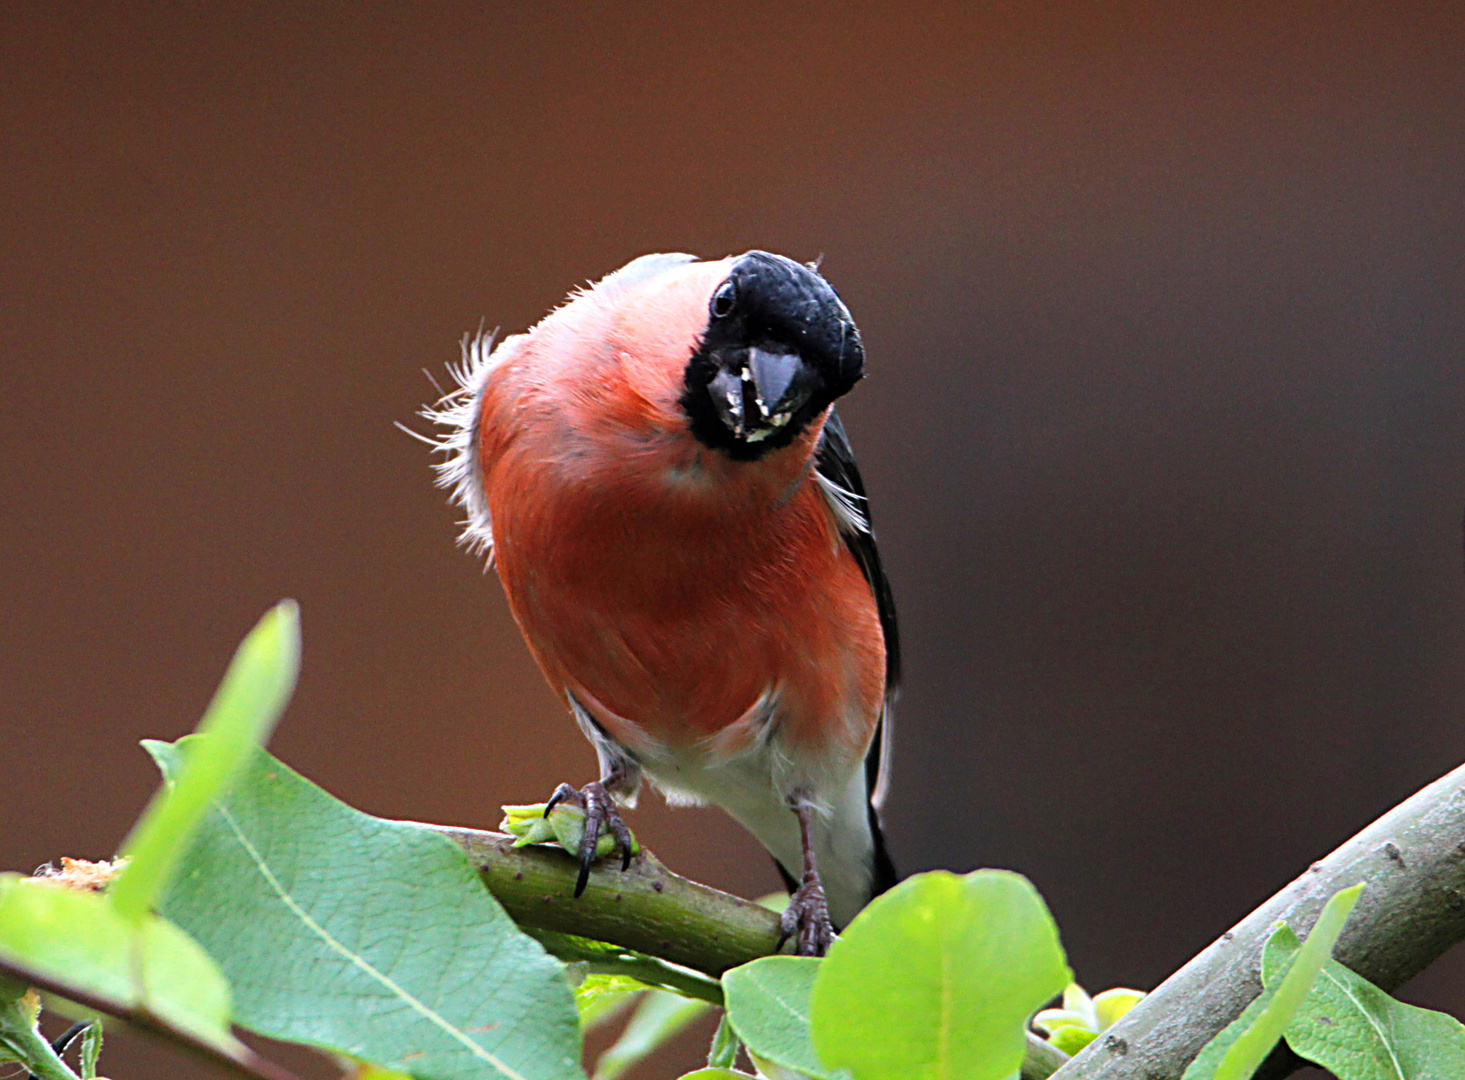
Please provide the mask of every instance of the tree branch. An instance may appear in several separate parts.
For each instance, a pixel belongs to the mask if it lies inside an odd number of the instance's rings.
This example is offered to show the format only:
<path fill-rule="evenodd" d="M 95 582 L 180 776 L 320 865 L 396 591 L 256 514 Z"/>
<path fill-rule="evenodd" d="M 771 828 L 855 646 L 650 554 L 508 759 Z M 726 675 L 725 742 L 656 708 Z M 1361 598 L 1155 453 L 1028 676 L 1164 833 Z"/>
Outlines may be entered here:
<path fill-rule="evenodd" d="M 546 844 L 514 848 L 511 835 L 429 824 L 429 827 L 460 843 L 479 870 L 488 889 L 516 922 L 563 959 L 603 963 L 605 958 L 593 949 L 576 951 L 575 938 L 608 942 L 646 956 L 617 965 L 622 972 L 720 1005 L 720 993 L 686 973 L 679 979 L 665 967 L 655 967 L 658 958 L 717 979 L 728 969 L 777 952 L 780 935 L 779 915 L 761 905 L 686 879 L 666 869 L 655 856 L 644 850 L 624 872 L 604 861 L 593 869 L 585 893 L 578 899 L 572 896 L 579 863 L 563 850 Z M 1045 1080 L 1068 1059 L 1062 1052 L 1030 1033 L 1022 1071 L 1023 1080 Z"/>
<path fill-rule="evenodd" d="M 1236 925 L 1152 992 L 1124 1019 L 1071 1062 L 1033 1036 L 1022 1071 L 1026 1080 L 1171 1080 L 1178 1078 L 1197 1052 L 1260 992 L 1260 954 L 1273 927 L 1281 920 L 1305 934 L 1332 893 L 1366 879 L 1369 883 L 1334 954 L 1341 962 L 1385 989 L 1394 990 L 1465 937 L 1465 770 L 1465 765 L 1424 789 L 1356 835 Z M 675 875 L 647 852 L 636 858 L 628 871 L 598 865 L 582 898 L 572 897 L 577 864 L 567 853 L 545 845 L 514 849 L 512 836 L 430 825 L 462 845 L 512 919 L 528 928 L 601 940 L 716 977 L 732 967 L 775 952 L 779 940 L 778 916 L 763 907 Z M 1286 1076 L 1301 1062 L 1282 1047 L 1258 1073 L 1258 1080 Z"/>
<path fill-rule="evenodd" d="M 1026 1045 L 1024 1058 L 1020 1071 L 1020 1080 L 1047 1080 L 1064 1064 L 1070 1060 L 1068 1055 L 1029 1030 L 1026 1034 Z"/>
<path fill-rule="evenodd" d="M 17 982 L 66 1000 L 96 1013 L 113 1017 L 139 1029 L 161 1037 L 245 1080 L 299 1080 L 294 1074 L 257 1054 L 241 1043 L 233 1050 L 217 1046 L 143 1008 L 124 1006 L 118 1002 L 66 983 L 12 961 L 0 959 L 0 975 L 7 976 Z"/>
<path fill-rule="evenodd" d="M 573 893 L 579 863 L 564 851 L 544 844 L 513 848 L 513 836 L 430 824 L 433 829 L 460 843 L 480 872 L 487 887 L 514 920 L 523 926 L 599 940 L 675 963 L 716 978 L 730 968 L 778 951 L 780 935 L 779 916 L 767 908 L 676 875 L 665 868 L 655 856 L 643 850 L 623 873 L 617 861 L 602 861 L 593 868 L 585 893 L 576 900 Z"/>
<path fill-rule="evenodd" d="M 1465 769 L 1464 765 L 1425 788 L 1363 830 L 1262 905 L 1169 978 L 1104 1035 L 1055 1074 L 1052 1080 L 1175 1080 L 1203 1046 L 1238 1015 L 1261 990 L 1259 970 L 1262 949 L 1274 926 L 1283 920 L 1301 935 L 1311 928 L 1326 900 L 1341 888 L 1368 881 L 1334 953 L 1339 962 L 1391 992 L 1465 938 Z M 1256 1080 L 1275 1080 L 1294 1071 L 1302 1063 L 1283 1046 L 1259 1070 Z"/>

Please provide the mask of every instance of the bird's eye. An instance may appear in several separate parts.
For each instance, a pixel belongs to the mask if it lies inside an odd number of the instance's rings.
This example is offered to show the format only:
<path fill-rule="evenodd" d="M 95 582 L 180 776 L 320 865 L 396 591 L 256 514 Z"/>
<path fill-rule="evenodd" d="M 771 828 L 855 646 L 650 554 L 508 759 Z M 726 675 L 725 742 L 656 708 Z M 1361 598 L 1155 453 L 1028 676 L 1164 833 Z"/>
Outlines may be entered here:
<path fill-rule="evenodd" d="M 716 318 L 724 318 L 731 314 L 734 309 L 736 301 L 736 290 L 732 281 L 726 281 L 718 288 L 711 301 L 710 308 L 712 315 Z"/>

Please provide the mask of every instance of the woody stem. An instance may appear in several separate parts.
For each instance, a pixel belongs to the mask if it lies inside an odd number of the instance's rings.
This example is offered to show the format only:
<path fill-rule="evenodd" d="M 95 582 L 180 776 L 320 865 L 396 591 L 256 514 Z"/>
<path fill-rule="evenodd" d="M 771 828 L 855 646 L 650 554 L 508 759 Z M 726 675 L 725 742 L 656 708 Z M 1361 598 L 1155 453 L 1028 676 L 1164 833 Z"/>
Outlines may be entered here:
<path fill-rule="evenodd" d="M 1327 899 L 1340 889 L 1368 881 L 1333 954 L 1340 962 L 1387 991 L 1393 991 L 1465 937 L 1465 766 L 1461 766 L 1406 800 L 1312 866 L 1167 979 L 1124 1018 L 1057 1074 L 1054 1080 L 1138 1080 L 1142 1078 L 1178 1078 L 1201 1047 L 1237 1016 L 1261 990 L 1259 967 L 1262 948 L 1279 920 L 1303 935 L 1311 928 Z M 1303 1064 L 1282 1046 L 1257 1070 L 1257 1080 L 1278 1080 Z"/>
<path fill-rule="evenodd" d="M 582 897 L 573 896 L 579 868 L 576 860 L 561 849 L 539 845 L 513 848 L 514 836 L 445 826 L 430 826 L 459 843 L 480 872 L 487 887 L 514 920 L 524 926 L 608 942 L 716 977 L 730 968 L 777 951 L 780 931 L 779 916 L 769 909 L 674 874 L 644 850 L 624 872 L 616 859 L 595 864 Z"/>
<path fill-rule="evenodd" d="M 579 863 L 562 849 L 539 844 L 516 848 L 510 835 L 433 824 L 432 828 L 459 843 L 479 870 L 486 886 L 515 921 L 556 952 L 558 934 L 603 941 L 716 978 L 728 969 L 776 952 L 781 934 L 779 914 L 757 904 L 676 875 L 645 850 L 625 871 L 598 863 L 581 898 L 573 898 Z M 1022 1080 L 1043 1080 L 1066 1060 L 1066 1055 L 1030 1034 Z M 683 976 L 679 991 L 709 1000 L 715 995 L 694 977 Z M 663 969 L 656 980 L 662 985 L 675 985 Z"/>
<path fill-rule="evenodd" d="M 1030 1038 L 1024 1080 L 1041 1080 L 1061 1065 L 1057 1080 L 1127 1080 L 1140 1077 L 1178 1077 L 1201 1046 L 1238 1014 L 1260 989 L 1258 963 L 1262 944 L 1279 918 L 1304 934 L 1332 893 L 1366 879 L 1369 883 L 1336 950 L 1337 959 L 1386 990 L 1394 990 L 1465 937 L 1465 772 L 1465 765 L 1425 788 L 1357 834 L 1244 919 L 1155 990 L 1123 1020 L 1070 1063 L 1048 1045 Z M 604 941 L 712 976 L 777 950 L 780 931 L 778 915 L 758 905 L 675 875 L 646 852 L 626 871 L 597 865 L 582 899 L 572 898 L 578 864 L 564 851 L 546 847 L 513 848 L 512 836 L 434 825 L 463 847 L 509 915 L 523 926 Z M 1290 1072 L 1297 1062 L 1276 1054 L 1258 1075 L 1275 1078 Z"/>

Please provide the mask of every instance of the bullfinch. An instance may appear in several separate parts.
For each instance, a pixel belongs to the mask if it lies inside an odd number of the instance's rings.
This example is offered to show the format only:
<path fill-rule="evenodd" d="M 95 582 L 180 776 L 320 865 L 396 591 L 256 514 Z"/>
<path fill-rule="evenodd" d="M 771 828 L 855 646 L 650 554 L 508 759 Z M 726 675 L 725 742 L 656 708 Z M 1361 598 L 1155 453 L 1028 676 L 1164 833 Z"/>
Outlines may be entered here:
<path fill-rule="evenodd" d="M 424 414 L 441 426 L 439 480 L 465 512 L 464 542 L 491 555 L 514 616 L 538 665 L 598 754 L 600 779 L 578 790 L 562 784 L 553 798 L 582 806 L 587 823 L 576 895 L 583 891 L 601 833 L 613 834 L 625 869 L 631 841 L 615 805 L 632 806 L 646 777 L 674 804 L 718 804 L 769 850 L 792 894 L 782 925 L 803 955 L 822 955 L 835 931 L 896 879 L 876 815 L 885 793 L 899 654 L 894 603 L 871 529 L 865 490 L 834 403 L 863 376 L 865 350 L 848 308 L 816 268 L 758 249 L 718 261 L 681 254 L 644 255 L 571 297 L 531 329 L 497 343 L 481 332 L 465 342 L 455 390 Z"/>

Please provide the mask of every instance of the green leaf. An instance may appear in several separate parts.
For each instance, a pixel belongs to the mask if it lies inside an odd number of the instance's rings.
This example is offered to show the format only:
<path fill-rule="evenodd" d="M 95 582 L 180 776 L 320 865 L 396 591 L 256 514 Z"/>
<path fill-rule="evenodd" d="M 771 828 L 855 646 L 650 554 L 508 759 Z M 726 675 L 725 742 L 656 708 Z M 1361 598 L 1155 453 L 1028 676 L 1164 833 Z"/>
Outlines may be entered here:
<path fill-rule="evenodd" d="M 1099 1023 L 1093 999 L 1087 993 L 1082 986 L 1074 982 L 1065 987 L 1062 997 L 1062 1009 L 1081 1017 L 1084 1026 L 1095 1032 L 1099 1031 Z"/>
<path fill-rule="evenodd" d="M 83 1034 L 79 1055 L 81 1080 L 96 1080 L 98 1063 L 103 1043 L 103 1023 L 99 1020 L 94 1020 Z"/>
<path fill-rule="evenodd" d="M 1051 1035 L 1061 1029 L 1070 1028 L 1077 1028 L 1097 1035 L 1096 1029 L 1091 1026 L 1090 1018 L 1079 1013 L 1064 1009 L 1045 1009 L 1036 1014 L 1031 1025 L 1047 1035 Z"/>
<path fill-rule="evenodd" d="M 191 836 L 214 799 L 219 798 L 249 758 L 252 748 L 266 740 L 292 694 L 299 668 L 300 644 L 298 606 L 286 599 L 265 615 L 240 645 L 198 729 L 199 744 L 188 757 L 188 766 L 155 796 L 122 848 L 129 863 L 108 890 L 112 902 L 123 916 L 135 921 L 156 904 Z"/>
<path fill-rule="evenodd" d="M 342 1058 L 342 1063 L 348 1065 L 348 1071 L 345 1075 L 351 1080 L 413 1080 L 408 1074 L 385 1069 L 368 1062 L 354 1063 Z"/>
<path fill-rule="evenodd" d="M 617 1042 L 601 1054 L 596 1064 L 594 1080 L 614 1080 L 662 1046 L 713 1007 L 708 1002 L 686 998 L 666 990 L 652 990 L 643 998 Z"/>
<path fill-rule="evenodd" d="M 638 995 L 648 989 L 646 985 L 634 979 L 617 975 L 590 973 L 574 989 L 574 998 L 582 1030 L 588 1031 L 614 1018 L 630 1005 Z"/>
<path fill-rule="evenodd" d="M 837 1075 L 823 1067 L 810 1039 L 810 1001 L 821 961 L 813 958 L 789 956 L 772 956 L 759 959 L 730 970 L 722 978 L 729 1019 L 738 1036 L 753 1054 L 821 1080 Z"/>
<path fill-rule="evenodd" d="M 206 817 L 163 903 L 163 912 L 193 933 L 224 970 L 235 990 L 235 1022 L 270 1037 L 314 1045 L 417 1077 L 448 1080 L 500 1077 L 540 1080 L 580 1077 L 578 1024 L 568 983 L 560 965 L 513 925 L 455 843 L 421 825 L 377 819 L 349 808 L 262 751 L 256 752 L 227 799 Z M 170 775 L 193 750 L 151 742 L 147 747 Z"/>
<path fill-rule="evenodd" d="M 715 1031 L 708 1053 L 708 1067 L 730 1068 L 734 1066 L 742 1044 L 730 1022 L 725 1010 Z"/>
<path fill-rule="evenodd" d="M 1048 1042 L 1057 1049 L 1070 1056 L 1074 1056 L 1090 1044 L 1098 1037 L 1098 1033 L 1079 1026 L 1066 1026 L 1056 1031 L 1049 1037 Z"/>
<path fill-rule="evenodd" d="M 1363 888 L 1361 884 L 1337 892 L 1329 899 L 1307 939 L 1275 987 L 1267 989 L 1240 1017 L 1220 1033 L 1202 1052 L 1185 1072 L 1183 1080 L 1248 1080 L 1282 1036 L 1313 986 Z M 1228 1044 L 1223 1054 L 1210 1053 L 1214 1044 L 1224 1039 Z"/>
<path fill-rule="evenodd" d="M 835 942 L 815 979 L 811 1005 L 813 1045 L 826 1068 L 847 1068 L 859 1080 L 999 1080 L 1017 1073 L 1024 1056 L 1027 1017 L 1072 980 L 1053 921 L 1038 893 L 1024 877 L 1007 871 L 984 870 L 961 876 L 942 871 L 916 875 L 870 903 Z"/>
<path fill-rule="evenodd" d="M 1221 1062 L 1240 1036 L 1250 1029 L 1253 1023 L 1271 1003 L 1274 991 L 1265 990 L 1248 1005 L 1239 1016 L 1214 1037 L 1200 1052 L 1183 1074 L 1182 1080 L 1206 1080 L 1214 1077 Z"/>
<path fill-rule="evenodd" d="M 0 974 L 0 1005 L 12 1003 L 22 998 L 30 991 L 30 987 L 24 982 L 20 982 Z"/>
<path fill-rule="evenodd" d="M 706 1067 L 684 1075 L 678 1080 L 758 1080 L 749 1074 L 731 1068 L 717 1067 Z"/>
<path fill-rule="evenodd" d="M 0 957 L 35 974 L 81 994 L 106 1001 L 122 1014 L 142 1008 L 202 1040 L 234 1053 L 240 1045 L 229 1034 L 230 994 L 223 975 L 198 943 L 175 925 L 150 914 L 137 924 L 119 914 L 104 896 L 7 874 L 0 876 Z"/>
<path fill-rule="evenodd" d="M 1106 1030 L 1125 1016 L 1145 997 L 1146 993 L 1126 988 L 1112 988 L 1095 996 L 1092 1001 L 1100 1031 Z"/>
<path fill-rule="evenodd" d="M 38 1011 L 33 994 L 30 999 L 12 998 L 0 1005 L 0 1064 L 18 1063 L 22 1066 L 21 1072 L 30 1074 L 31 1080 L 78 1080 L 46 1038 L 39 1031 L 37 1020 Z M 15 1070 L 5 1070 L 10 1075 L 17 1075 Z"/>
<path fill-rule="evenodd" d="M 1465 1077 L 1465 1026 L 1450 1015 L 1401 1003 L 1336 960 L 1327 960 L 1315 985 L 1284 1034 L 1290 1047 L 1300 1056 L 1327 1069 L 1341 1080 L 1424 1080 L 1428 1078 Z M 1263 982 L 1274 984 L 1300 949 L 1295 934 L 1285 926 L 1274 932 L 1263 955 Z"/>

